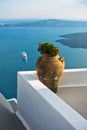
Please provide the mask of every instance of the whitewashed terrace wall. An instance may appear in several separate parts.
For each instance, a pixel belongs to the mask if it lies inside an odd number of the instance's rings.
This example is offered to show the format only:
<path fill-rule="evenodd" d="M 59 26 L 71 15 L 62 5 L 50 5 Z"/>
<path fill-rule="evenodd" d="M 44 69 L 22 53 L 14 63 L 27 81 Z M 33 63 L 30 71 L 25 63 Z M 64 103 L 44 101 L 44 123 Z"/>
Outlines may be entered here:
<path fill-rule="evenodd" d="M 59 87 L 75 87 L 79 86 L 77 87 L 83 86 L 87 86 L 87 68 L 83 69 L 65 69 L 64 72 L 63 77 L 60 83 Z"/>
<path fill-rule="evenodd" d="M 38 80 L 36 75 L 36 71 L 26 71 L 22 72 L 18 72 L 18 90 L 17 99 L 18 103 L 17 112 L 18 117 L 22 120 L 27 129 L 28 130 L 68 130 L 87 130 L 87 121 L 78 113 L 67 104 L 61 99 L 57 96 Z M 60 85 L 60 87 L 65 86 L 72 86 L 87 85 L 87 81 L 85 81 L 87 76 L 87 69 L 79 69 L 77 70 L 64 70 L 64 74 L 63 79 Z M 81 79 L 83 78 L 83 80 L 81 83 Z"/>

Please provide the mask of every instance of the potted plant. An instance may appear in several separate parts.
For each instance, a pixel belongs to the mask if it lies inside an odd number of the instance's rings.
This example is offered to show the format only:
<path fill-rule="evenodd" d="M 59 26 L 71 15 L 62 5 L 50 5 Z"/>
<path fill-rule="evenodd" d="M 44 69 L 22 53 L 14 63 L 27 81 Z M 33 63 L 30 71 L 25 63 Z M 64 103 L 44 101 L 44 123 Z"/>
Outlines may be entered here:
<path fill-rule="evenodd" d="M 47 42 L 39 42 L 38 45 L 39 45 L 38 50 L 41 54 L 42 56 L 39 57 L 36 62 L 36 68 L 38 77 L 40 81 L 44 84 L 50 89 L 54 92 L 57 92 L 57 89 L 63 73 L 65 63 L 64 65 L 64 58 L 59 56 L 59 52 L 60 52 L 58 47 L 56 47 L 53 43 Z"/>

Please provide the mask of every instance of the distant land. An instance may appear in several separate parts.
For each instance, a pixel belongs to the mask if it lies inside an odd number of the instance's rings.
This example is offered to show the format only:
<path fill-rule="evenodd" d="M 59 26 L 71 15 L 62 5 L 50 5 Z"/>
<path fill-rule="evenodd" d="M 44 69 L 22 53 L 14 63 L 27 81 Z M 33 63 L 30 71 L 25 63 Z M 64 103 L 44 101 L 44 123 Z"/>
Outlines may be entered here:
<path fill-rule="evenodd" d="M 87 49 L 87 32 L 83 32 L 85 33 L 76 33 L 63 35 L 59 36 L 63 39 L 56 40 L 56 42 L 59 42 L 64 45 L 72 48 L 83 48 Z"/>
<path fill-rule="evenodd" d="M 14 21 L 11 20 L 6 21 L 8 22 L 1 20 L 0 23 L 0 27 L 86 27 L 87 25 L 87 21 L 71 21 L 67 20 L 53 19 L 47 19 L 43 20 L 33 20 L 35 21 L 24 20 L 20 21 L 22 20 L 17 21 L 19 20 L 12 20 Z"/>

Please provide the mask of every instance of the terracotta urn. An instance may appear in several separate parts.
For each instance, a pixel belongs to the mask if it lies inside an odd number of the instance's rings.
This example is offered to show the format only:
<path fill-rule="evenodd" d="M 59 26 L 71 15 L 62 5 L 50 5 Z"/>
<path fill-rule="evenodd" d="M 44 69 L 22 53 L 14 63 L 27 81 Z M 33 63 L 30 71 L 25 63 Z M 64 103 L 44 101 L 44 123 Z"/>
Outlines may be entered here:
<path fill-rule="evenodd" d="M 64 59 L 63 57 L 59 57 L 59 55 L 54 56 L 50 56 L 47 54 L 43 54 L 42 56 L 37 59 L 36 64 L 37 75 L 40 81 L 44 84 L 51 90 L 56 93 L 57 91 L 58 86 L 61 80 L 63 73 L 65 64 Z"/>

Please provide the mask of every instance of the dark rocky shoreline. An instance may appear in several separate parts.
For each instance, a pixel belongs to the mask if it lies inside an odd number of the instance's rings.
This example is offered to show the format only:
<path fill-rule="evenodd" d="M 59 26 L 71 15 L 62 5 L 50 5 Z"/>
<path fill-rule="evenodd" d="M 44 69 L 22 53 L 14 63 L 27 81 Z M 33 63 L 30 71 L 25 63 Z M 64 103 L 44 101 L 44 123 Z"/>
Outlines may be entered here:
<path fill-rule="evenodd" d="M 58 42 L 59 42 L 64 45 L 72 48 L 83 48 L 87 49 L 87 32 L 83 32 L 79 33 L 75 33 L 63 35 L 59 36 L 63 39 L 59 39 L 55 41 Z"/>

